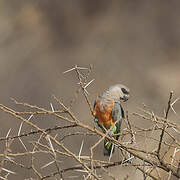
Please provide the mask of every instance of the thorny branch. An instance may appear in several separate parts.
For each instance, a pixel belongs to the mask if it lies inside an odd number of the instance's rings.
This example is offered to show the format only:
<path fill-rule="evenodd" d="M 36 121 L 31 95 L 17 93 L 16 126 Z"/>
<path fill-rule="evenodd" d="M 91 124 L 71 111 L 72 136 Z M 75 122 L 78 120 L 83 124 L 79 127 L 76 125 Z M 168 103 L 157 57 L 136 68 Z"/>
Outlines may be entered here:
<path fill-rule="evenodd" d="M 0 104 L 0 110 L 8 114 L 17 119 L 21 122 L 17 135 L 11 135 L 12 126 L 5 137 L 0 137 L 0 143 L 5 143 L 5 147 L 1 150 L 0 157 L 0 179 L 8 179 L 9 176 L 17 176 L 15 171 L 8 169 L 8 164 L 12 164 L 15 167 L 31 170 L 38 179 L 47 179 L 58 175 L 60 179 L 66 179 L 68 176 L 68 172 L 76 172 L 79 177 L 84 177 L 84 179 L 101 179 L 103 172 L 112 179 L 116 179 L 116 175 L 112 174 L 108 169 L 115 167 L 133 167 L 142 172 L 144 179 L 148 177 L 152 179 L 161 179 L 162 172 L 166 174 L 167 178 L 169 179 L 173 176 L 180 178 L 180 157 L 179 159 L 180 144 L 179 140 L 180 134 L 180 125 L 167 118 L 171 108 L 175 112 L 172 106 L 180 98 L 177 98 L 172 104 L 173 92 L 170 92 L 167 109 L 165 113 L 165 117 L 160 117 L 145 108 L 141 109 L 141 113 L 133 113 L 129 116 L 126 112 L 126 117 L 124 122 L 127 122 L 124 129 L 120 131 L 121 140 L 117 140 L 112 137 L 108 136 L 108 131 L 104 134 L 98 129 L 86 124 L 80 119 L 78 119 L 71 109 L 75 101 L 78 101 L 78 95 L 82 92 L 89 109 L 90 114 L 93 115 L 93 111 L 89 94 L 87 90 L 88 87 L 95 79 L 89 80 L 92 67 L 86 68 L 76 66 L 71 69 L 64 72 L 65 74 L 75 70 L 79 86 L 72 99 L 69 106 L 67 106 L 60 100 L 53 95 L 54 100 L 58 103 L 59 106 L 56 111 L 51 102 L 51 110 L 47 110 L 44 108 L 18 101 L 13 98 L 13 102 L 18 105 L 23 106 L 30 110 L 19 112 Z M 93 148 L 103 145 L 99 143 L 105 138 L 106 138 L 113 143 L 115 147 L 120 154 L 119 161 L 105 160 L 99 157 L 99 159 L 95 159 L 94 154 L 98 153 Z M 43 115 L 57 118 L 62 122 L 66 122 L 67 125 L 48 127 L 44 129 L 39 126 L 34 122 L 37 116 L 35 115 Z M 80 138 L 81 136 L 83 140 L 78 154 L 76 153 L 72 147 L 67 144 L 67 139 L 71 139 L 73 141 Z M 82 155 L 86 145 L 84 145 L 84 139 L 90 140 L 93 137 L 97 137 L 97 140 L 93 142 L 88 154 Z M 133 122 L 133 118 L 136 118 L 151 122 L 151 126 L 147 128 L 140 126 L 136 126 Z M 17 142 L 19 140 L 24 149 L 22 152 L 17 152 L 12 149 L 12 144 Z M 41 162 L 40 154 L 49 157 L 51 160 L 42 166 L 38 166 L 36 162 L 37 161 Z M 152 142 L 156 147 L 157 151 L 145 145 L 143 146 L 142 142 Z M 41 170 L 50 168 L 50 166 L 54 166 L 55 171 L 47 174 Z M 23 157 L 29 157 L 30 161 L 29 164 L 23 162 Z M 62 161 L 67 159 L 77 165 L 73 165 L 67 164 Z M 160 131 L 160 138 L 156 138 L 153 134 Z M 23 132 L 23 125 L 26 125 L 29 131 Z M 18 158 L 22 158 L 21 164 L 18 162 Z M 32 138 L 31 141 L 26 140 L 27 137 Z M 163 147 L 167 151 L 163 154 Z M 139 137 L 144 141 L 139 142 Z M 34 118 L 32 123 L 30 118 Z M 65 129 L 69 131 L 61 131 Z M 129 175 L 125 177 L 125 179 L 129 177 Z M 146 136 L 143 135 L 145 131 Z"/>
<path fill-rule="evenodd" d="M 161 131 L 160 138 L 158 148 L 157 150 L 158 158 L 160 158 L 160 153 L 159 155 L 161 148 L 162 141 L 165 131 L 165 130 L 167 127 L 167 123 L 164 123 L 163 126 L 162 133 Z M 173 94 L 172 90 L 170 93 L 169 102 L 168 100 L 168 105 L 165 115 L 165 119 L 167 122 L 168 115 L 171 105 L 171 101 Z"/>

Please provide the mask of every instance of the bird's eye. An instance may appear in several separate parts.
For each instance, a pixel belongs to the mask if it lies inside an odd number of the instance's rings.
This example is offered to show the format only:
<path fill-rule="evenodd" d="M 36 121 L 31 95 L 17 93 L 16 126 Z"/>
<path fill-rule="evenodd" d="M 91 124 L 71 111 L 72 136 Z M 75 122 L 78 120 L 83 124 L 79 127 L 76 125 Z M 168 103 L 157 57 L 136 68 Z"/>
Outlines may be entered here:
<path fill-rule="evenodd" d="M 125 94 L 129 94 L 129 93 L 125 88 L 121 88 L 122 92 Z"/>

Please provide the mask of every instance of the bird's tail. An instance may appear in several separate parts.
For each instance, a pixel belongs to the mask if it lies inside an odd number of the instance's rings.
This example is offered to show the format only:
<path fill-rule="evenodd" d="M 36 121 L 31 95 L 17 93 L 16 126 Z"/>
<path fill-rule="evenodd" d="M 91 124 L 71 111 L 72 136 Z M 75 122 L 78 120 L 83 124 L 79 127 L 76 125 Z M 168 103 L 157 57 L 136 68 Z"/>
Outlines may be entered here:
<path fill-rule="evenodd" d="M 104 156 L 110 156 L 113 152 L 114 154 L 115 148 L 115 147 L 113 143 L 108 141 L 109 140 L 105 138 L 104 143 Z M 111 136 L 115 134 L 120 131 L 117 131 L 117 127 L 115 125 L 109 133 L 110 137 L 113 137 Z M 119 136 L 120 135 L 118 135 L 114 137 L 117 141 L 119 137 Z"/>
<path fill-rule="evenodd" d="M 112 142 L 109 142 L 106 138 L 104 141 L 104 156 L 110 156 L 110 154 L 114 153 L 115 149 L 115 148 Z"/>

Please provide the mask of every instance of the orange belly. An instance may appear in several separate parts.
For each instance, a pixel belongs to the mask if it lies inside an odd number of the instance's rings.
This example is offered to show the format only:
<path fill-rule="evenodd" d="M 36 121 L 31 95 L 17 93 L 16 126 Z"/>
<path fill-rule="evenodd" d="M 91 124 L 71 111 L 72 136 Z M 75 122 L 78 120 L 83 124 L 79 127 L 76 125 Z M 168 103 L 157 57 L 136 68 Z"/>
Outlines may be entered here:
<path fill-rule="evenodd" d="M 114 125 L 112 114 L 112 111 L 114 103 L 113 102 L 108 106 L 104 107 L 104 108 L 105 109 L 101 110 L 102 108 L 100 108 L 101 104 L 100 102 L 96 102 L 96 105 L 93 112 L 94 116 L 98 119 L 98 123 L 106 127 L 107 128 L 108 128 L 112 125 Z"/>

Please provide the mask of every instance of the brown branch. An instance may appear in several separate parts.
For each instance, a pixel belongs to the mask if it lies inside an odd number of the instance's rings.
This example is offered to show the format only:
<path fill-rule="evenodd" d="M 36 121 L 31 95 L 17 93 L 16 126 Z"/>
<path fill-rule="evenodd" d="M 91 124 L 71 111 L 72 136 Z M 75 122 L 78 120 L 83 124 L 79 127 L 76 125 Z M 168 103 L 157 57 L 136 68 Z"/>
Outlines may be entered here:
<path fill-rule="evenodd" d="M 150 177 L 154 180 L 158 180 L 160 179 L 154 176 L 150 173 L 145 171 L 143 168 L 139 167 L 136 168 L 139 170 L 145 175 Z"/>
<path fill-rule="evenodd" d="M 34 130 L 36 131 L 32 131 L 27 133 L 23 133 L 19 135 L 15 136 L 1 137 L 0 136 L 0 141 L 8 140 L 13 139 L 24 137 L 26 137 L 37 134 L 42 133 L 40 130 Z M 45 132 L 50 133 L 53 131 L 59 130 L 62 129 L 70 128 L 77 127 L 77 124 L 71 124 L 73 125 L 61 126 L 57 126 L 50 128 L 44 129 Z"/>
<path fill-rule="evenodd" d="M 100 165 L 96 165 L 92 168 L 97 169 L 101 169 L 103 167 L 104 168 L 108 168 L 116 166 L 122 165 L 123 162 L 121 161 L 117 162 L 115 162 L 110 164 Z M 81 166 L 73 166 L 75 167 L 66 168 L 61 170 L 61 173 L 64 173 L 70 171 L 78 170 L 82 170 L 85 169 Z M 55 172 L 43 177 L 42 179 L 46 179 L 52 177 L 53 177 L 59 173 L 57 171 Z M 88 167 L 91 168 L 90 164 Z"/>
<path fill-rule="evenodd" d="M 48 133 L 44 131 L 44 130 L 40 128 L 36 125 L 32 123 L 26 119 L 18 115 L 9 108 L 5 107 L 4 105 L 0 104 L 0 109 L 1 109 L 7 113 L 13 116 L 22 121 L 31 126 L 39 131 L 41 131 L 44 135 L 48 135 Z M 90 169 L 74 154 L 60 142 L 58 141 L 53 137 L 49 135 L 50 139 L 55 143 L 62 148 L 68 153 L 78 162 L 89 172 L 97 179 L 99 179 L 99 177 Z M 37 171 L 33 166 L 33 169 L 36 173 L 39 177 L 40 175 L 40 173 L 39 175 Z"/>
<path fill-rule="evenodd" d="M 152 165 L 152 166 L 156 166 L 168 172 L 171 171 L 173 175 L 179 178 L 179 176 L 176 171 L 167 165 L 166 163 L 162 162 L 160 164 L 155 161 L 153 161 L 141 155 L 136 152 L 139 149 L 136 149 L 129 147 L 126 146 L 122 143 L 118 141 L 113 138 L 107 136 L 106 138 L 111 141 L 116 145 L 123 149 L 135 157 L 143 161 Z M 0 105 L 0 108 L 4 111 L 23 121 L 40 131 L 44 134 L 46 135 L 48 134 L 34 124 L 28 121 L 20 116 L 16 115 L 12 110 L 9 110 L 9 108 L 4 108 L 4 106 L 2 105 Z M 58 145 L 61 147 L 75 159 L 81 164 L 82 164 L 92 173 L 96 176 L 92 171 L 88 168 L 71 152 L 66 148 L 58 141 L 51 136 L 50 136 L 52 141 L 53 141 Z M 95 129 L 80 122 L 76 122 L 78 126 L 79 126 L 88 130 L 101 136 L 102 137 L 104 137 L 104 134 L 101 132 Z M 142 151 L 146 153 L 148 152 L 144 151 Z"/>
<path fill-rule="evenodd" d="M 160 138 L 157 151 L 158 158 L 160 159 L 160 152 L 163 138 L 165 131 L 165 130 L 167 127 L 167 122 L 166 124 L 167 120 L 169 111 L 171 106 L 171 102 L 173 94 L 172 90 L 170 93 L 168 104 L 168 105 L 165 115 L 166 122 L 164 123 L 162 131 L 160 135 Z"/>
<path fill-rule="evenodd" d="M 168 178 L 175 177 L 180 178 L 179 169 L 180 169 L 178 163 L 180 159 L 175 159 L 175 152 L 172 158 L 170 154 L 169 157 L 172 163 L 165 162 L 165 157 L 167 157 L 169 151 L 173 148 L 178 149 L 180 144 L 178 140 L 180 125 L 169 121 L 168 116 L 171 106 L 172 106 L 171 101 L 173 94 L 171 91 L 167 108 L 165 113 L 165 117 L 159 117 L 149 110 L 145 109 L 140 109 L 143 114 L 137 113 L 132 114 L 149 122 L 153 125 L 147 129 L 131 124 L 127 114 L 126 119 L 127 123 L 125 124 L 126 128 L 119 135 L 124 138 L 118 141 L 114 138 L 109 136 L 107 131 L 103 133 L 95 128 L 83 123 L 85 122 L 79 120 L 71 110 L 72 104 L 77 100 L 80 90 L 84 96 L 87 104 L 92 115 L 93 115 L 93 110 L 86 87 L 94 80 L 88 81 L 91 70 L 89 67 L 88 72 L 82 74 L 81 69 L 87 69 L 76 66 L 70 70 L 75 70 L 78 81 L 80 86 L 76 92 L 74 99 L 70 102 L 70 106 L 66 106 L 54 96 L 52 97 L 61 105 L 62 110 L 47 110 L 43 108 L 14 100 L 15 104 L 27 107 L 31 109 L 30 111 L 18 112 L 1 104 L 0 105 L 0 109 L 5 112 L 20 120 L 21 124 L 26 123 L 33 131 L 20 134 L 22 125 L 19 128 L 18 135 L 14 136 L 8 134 L 6 137 L 0 137 L 0 141 L 6 141 L 6 150 L 7 148 L 7 143 L 13 140 L 19 139 L 23 137 L 35 135 L 29 143 L 33 148 L 31 149 L 25 148 L 26 152 L 14 152 L 10 150 L 5 151 L 0 154 L 1 160 L 1 171 L 2 171 L 7 162 L 19 167 L 29 169 L 40 179 L 46 179 L 59 174 L 60 178 L 63 179 L 64 173 L 70 171 L 76 171 L 78 170 L 88 174 L 86 178 L 95 179 L 100 179 L 96 172 L 96 170 L 100 169 L 106 172 L 108 176 L 115 180 L 116 177 L 110 173 L 108 168 L 118 166 L 124 166 L 136 168 L 143 172 L 144 178 L 145 180 L 148 176 L 154 179 L 161 179 L 160 170 L 169 174 Z M 94 151 L 93 150 L 104 138 L 113 143 L 117 148 L 121 150 L 122 158 L 123 160 L 117 162 L 103 161 L 99 159 L 95 159 L 93 155 Z M 90 155 L 86 156 L 81 156 L 81 152 L 84 146 L 80 147 L 79 155 L 76 155 L 70 148 L 67 139 L 74 137 L 73 139 L 82 136 L 80 135 L 89 137 L 90 139 L 92 134 L 98 137 L 91 147 Z M 69 124 L 65 126 L 57 126 L 45 129 L 43 129 L 32 122 L 25 118 L 25 116 L 30 115 L 35 117 L 38 113 L 55 117 L 62 121 L 64 121 Z M 57 171 L 45 176 L 41 173 L 41 171 L 35 160 L 39 160 L 40 153 L 53 159 L 42 167 L 45 168 L 53 163 Z M 133 143 L 135 135 L 141 137 L 142 142 L 147 142 L 153 140 L 157 147 L 157 152 L 147 149 L 139 142 Z M 62 133 L 60 138 L 53 137 L 50 132 L 75 127 L 81 128 L 74 132 L 73 131 L 63 134 Z M 65 168 L 63 163 L 59 162 L 59 158 L 67 158 L 73 160 L 78 164 L 76 166 Z M 18 163 L 18 157 L 30 157 L 30 166 L 22 163 Z M 154 136 L 154 131 L 160 131 L 160 138 L 156 139 Z M 123 142 L 127 135 L 131 135 L 131 141 Z M 162 149 L 162 145 L 166 147 L 166 150 L 163 156 Z M 147 136 L 142 135 L 142 132 L 147 133 Z M 155 170 L 157 174 L 157 178 L 153 173 Z M 3 177 L 7 179 L 5 174 Z M 169 142 L 169 139 L 174 141 Z M 164 137 L 166 133 L 167 138 Z M 149 136 L 149 131 L 151 135 Z"/>

